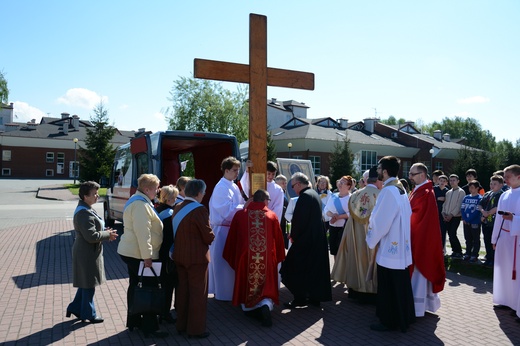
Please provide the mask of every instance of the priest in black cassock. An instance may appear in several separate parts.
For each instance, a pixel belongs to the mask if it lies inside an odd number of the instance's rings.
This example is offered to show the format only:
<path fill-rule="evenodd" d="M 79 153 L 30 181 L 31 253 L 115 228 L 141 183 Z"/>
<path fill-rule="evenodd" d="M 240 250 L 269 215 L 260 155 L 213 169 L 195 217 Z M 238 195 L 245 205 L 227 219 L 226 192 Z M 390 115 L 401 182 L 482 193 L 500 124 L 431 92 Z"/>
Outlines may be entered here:
<path fill-rule="evenodd" d="M 310 186 L 308 176 L 298 171 L 291 178 L 291 187 L 299 196 L 293 213 L 290 239 L 291 245 L 280 271 L 282 278 L 282 282 L 294 296 L 294 300 L 289 303 L 284 303 L 285 307 L 290 308 L 305 306 L 309 304 L 319 306 L 320 302 L 332 300 L 328 246 L 325 231 L 323 227 L 321 201 L 319 196 Z"/>

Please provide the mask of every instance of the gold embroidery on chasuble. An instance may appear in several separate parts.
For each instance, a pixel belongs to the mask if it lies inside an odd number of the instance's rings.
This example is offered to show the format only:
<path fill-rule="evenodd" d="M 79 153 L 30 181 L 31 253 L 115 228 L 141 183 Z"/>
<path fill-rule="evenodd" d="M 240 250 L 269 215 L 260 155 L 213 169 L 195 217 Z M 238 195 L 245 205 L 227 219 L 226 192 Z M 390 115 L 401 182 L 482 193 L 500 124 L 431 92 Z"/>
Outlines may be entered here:
<path fill-rule="evenodd" d="M 260 299 L 265 281 L 266 277 L 267 243 L 265 224 L 265 212 L 262 210 L 248 210 L 249 237 L 248 266 L 248 294 L 246 298 L 245 306 L 248 307 L 256 305 Z"/>

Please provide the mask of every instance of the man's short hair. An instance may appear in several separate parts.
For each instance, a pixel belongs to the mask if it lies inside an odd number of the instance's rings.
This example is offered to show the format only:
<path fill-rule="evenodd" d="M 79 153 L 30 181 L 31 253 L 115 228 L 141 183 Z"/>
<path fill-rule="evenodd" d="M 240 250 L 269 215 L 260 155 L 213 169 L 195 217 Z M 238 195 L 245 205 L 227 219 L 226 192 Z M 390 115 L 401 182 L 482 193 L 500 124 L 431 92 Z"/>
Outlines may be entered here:
<path fill-rule="evenodd" d="M 381 171 L 386 170 L 389 177 L 397 177 L 398 174 L 400 169 L 400 161 L 397 157 L 393 156 L 385 156 L 379 160 L 378 164 L 381 165 Z"/>
<path fill-rule="evenodd" d="M 504 178 L 502 176 L 498 175 L 493 175 L 490 179 L 490 181 L 496 181 L 500 183 L 498 184 L 503 184 L 504 182 Z"/>
<path fill-rule="evenodd" d="M 504 169 L 504 173 L 509 172 L 511 172 L 513 175 L 518 176 L 520 175 L 520 165 L 514 164 L 509 166 Z"/>
<path fill-rule="evenodd" d="M 266 190 L 260 189 L 256 191 L 253 196 L 253 201 L 256 202 L 263 202 L 267 200 L 269 200 L 270 197 L 268 192 Z"/>
<path fill-rule="evenodd" d="M 476 178 L 477 178 L 477 173 L 475 169 L 471 168 L 467 170 L 465 174 L 465 176 L 471 175 Z"/>
<path fill-rule="evenodd" d="M 493 175 L 498 175 L 504 177 L 504 170 L 499 170 L 495 172 L 494 171 Z"/>
<path fill-rule="evenodd" d="M 267 171 L 270 172 L 276 173 L 277 169 L 278 171 L 277 165 L 276 163 L 272 161 L 268 161 L 267 164 Z"/>
<path fill-rule="evenodd" d="M 468 187 L 472 186 L 480 190 L 481 188 L 480 182 L 476 180 L 473 180 L 468 183 Z"/>
<path fill-rule="evenodd" d="M 296 172 L 291 176 L 291 180 L 294 180 L 301 183 L 305 186 L 308 186 L 309 184 L 309 179 L 304 173 L 300 172 Z"/>
<path fill-rule="evenodd" d="M 443 174 L 441 175 L 440 176 L 439 174 L 438 179 L 445 179 L 447 182 L 449 180 L 447 176 Z"/>
<path fill-rule="evenodd" d="M 442 170 L 438 169 L 439 170 L 436 170 L 432 172 L 432 176 L 434 176 L 441 177 L 439 176 L 444 175 L 444 172 Z"/>
<path fill-rule="evenodd" d="M 176 186 L 179 191 L 183 191 L 184 190 L 186 185 L 189 180 L 191 180 L 191 177 L 183 176 L 180 176 L 176 182 Z"/>
<path fill-rule="evenodd" d="M 413 167 L 417 167 L 418 170 L 423 173 L 427 176 L 428 174 L 428 170 L 427 166 L 422 163 L 418 162 L 420 163 L 415 163 L 411 166 Z"/>
<path fill-rule="evenodd" d="M 221 170 L 224 174 L 226 170 L 230 170 L 234 167 L 236 166 L 240 166 L 241 164 L 239 160 L 232 156 L 230 156 L 222 160 L 221 166 Z"/>
<path fill-rule="evenodd" d="M 279 181 L 287 182 L 287 178 L 284 175 L 280 174 L 275 177 L 275 182 L 281 182 Z"/>
<path fill-rule="evenodd" d="M 204 181 L 200 179 L 192 179 L 186 184 L 185 191 L 185 195 L 188 197 L 194 198 L 198 196 L 199 192 L 204 194 L 206 189 L 206 185 Z"/>
<path fill-rule="evenodd" d="M 460 180 L 460 179 L 458 175 L 456 174 L 452 174 L 448 177 L 451 179 L 452 178 L 456 178 L 459 182 Z"/>

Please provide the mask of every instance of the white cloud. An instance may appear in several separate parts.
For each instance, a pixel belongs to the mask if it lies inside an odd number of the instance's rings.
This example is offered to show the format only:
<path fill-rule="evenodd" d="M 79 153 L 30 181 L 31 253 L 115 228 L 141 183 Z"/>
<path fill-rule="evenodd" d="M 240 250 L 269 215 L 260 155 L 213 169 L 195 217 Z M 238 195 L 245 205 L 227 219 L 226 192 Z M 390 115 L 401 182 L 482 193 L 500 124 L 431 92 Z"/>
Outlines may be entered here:
<path fill-rule="evenodd" d="M 86 109 L 92 110 L 101 101 L 106 105 L 108 102 L 108 97 L 99 95 L 95 92 L 87 89 L 81 88 L 73 88 L 68 90 L 65 94 L 57 99 L 57 104 L 63 104 L 71 106 L 80 107 Z"/>
<path fill-rule="evenodd" d="M 129 105 L 125 104 L 123 104 L 119 106 L 120 111 L 121 110 L 125 110 L 129 108 Z"/>
<path fill-rule="evenodd" d="M 159 120 L 163 120 L 164 122 L 165 118 L 165 115 L 161 112 L 155 112 L 153 115 L 154 118 Z"/>
<path fill-rule="evenodd" d="M 472 96 L 474 97 L 470 97 L 462 99 L 457 100 L 458 103 L 461 104 L 466 104 L 481 103 L 485 103 L 490 102 L 490 99 L 486 97 L 480 96 Z"/>
<path fill-rule="evenodd" d="M 14 111 L 13 122 L 27 122 L 33 120 L 31 119 L 36 119 L 37 124 L 43 116 L 47 116 L 46 113 L 37 108 L 30 106 L 28 103 L 20 101 L 14 101 Z"/>
<path fill-rule="evenodd" d="M 471 113 L 466 111 L 462 111 L 462 112 L 455 113 L 454 116 L 463 117 L 468 117 L 472 114 Z"/>

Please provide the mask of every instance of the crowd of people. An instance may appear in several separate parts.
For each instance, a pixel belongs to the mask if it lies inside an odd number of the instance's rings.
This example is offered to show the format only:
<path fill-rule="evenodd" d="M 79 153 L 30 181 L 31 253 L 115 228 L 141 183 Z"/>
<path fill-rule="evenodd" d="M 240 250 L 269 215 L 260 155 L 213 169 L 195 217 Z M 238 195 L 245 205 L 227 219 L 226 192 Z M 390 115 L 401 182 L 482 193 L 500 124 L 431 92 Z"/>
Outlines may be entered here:
<path fill-rule="evenodd" d="M 490 191 L 484 192 L 473 168 L 466 172 L 467 185 L 459 188 L 460 178 L 454 174 L 448 176 L 439 170 L 430 173 L 423 163 L 415 163 L 410 167 L 407 180 L 397 178 L 401 168 L 399 158 L 387 156 L 380 159 L 377 165 L 363 173 L 357 185 L 353 176 L 345 175 L 336 181 L 334 190 L 328 176 L 318 176 L 315 182 L 300 171 L 288 178 L 277 174 L 277 164 L 269 161 L 266 168 L 267 188 L 250 191 L 248 167 L 254 164 L 248 161 L 242 179 L 238 180 L 242 162 L 231 156 L 221 162 L 222 177 L 214 188 L 207 208 L 201 203 L 206 191 L 205 181 L 181 176 L 175 185 L 160 186 L 158 176 L 144 173 L 138 180 L 137 192 L 126 203 L 123 214 L 124 228 L 117 250 L 128 270 L 129 280 L 127 295 L 127 327 L 131 331 L 137 328 L 147 337 L 165 337 L 169 334 L 159 329 L 160 322 L 175 324 L 177 332 L 192 338 L 206 338 L 211 334 L 206 330 L 207 294 L 213 294 L 215 299 L 240 306 L 245 315 L 258 320 L 266 328 L 272 325 L 271 311 L 279 302 L 280 282 L 288 289 L 294 299 L 282 304 L 288 309 L 310 306 L 320 307 L 321 303 L 332 300 L 332 282 L 345 283 L 349 298 L 376 305 L 376 316 L 380 320 L 369 327 L 376 331 L 400 330 L 404 333 L 417 318 L 438 310 L 442 304 L 439 295 L 446 281 L 445 256 L 480 264 L 481 231 L 486 252 L 484 265 L 494 267 L 494 301 L 496 309 L 510 309 L 517 311 L 520 322 L 520 287 L 517 283 L 516 268 L 520 266 L 518 247 L 520 204 L 520 165 L 510 166 L 490 176 Z M 92 207 L 97 200 L 99 185 L 86 181 L 80 188 L 80 201 L 74 215 L 74 226 L 77 234 L 73 249 L 73 286 L 79 290 L 65 313 L 91 323 L 100 323 L 104 321 L 96 312 L 93 300 L 95 287 L 105 282 L 101 241 L 117 239 L 117 232 L 105 226 Z M 154 263 L 160 263 L 160 278 L 165 298 L 161 312 L 133 314 L 134 292 L 140 280 L 150 286 L 155 277 L 140 277 L 140 269 L 153 267 Z M 456 232 L 462 221 L 464 230 L 465 254 Z M 288 198 L 286 192 L 289 184 L 298 197 Z M 95 244 L 95 252 L 85 255 L 85 250 Z M 451 254 L 447 254 L 446 237 L 451 244 Z M 334 258 L 331 269 L 329 254 Z M 172 315 L 172 302 L 176 315 Z"/>

